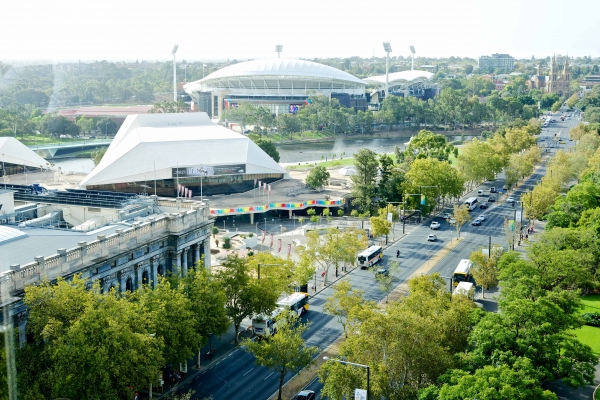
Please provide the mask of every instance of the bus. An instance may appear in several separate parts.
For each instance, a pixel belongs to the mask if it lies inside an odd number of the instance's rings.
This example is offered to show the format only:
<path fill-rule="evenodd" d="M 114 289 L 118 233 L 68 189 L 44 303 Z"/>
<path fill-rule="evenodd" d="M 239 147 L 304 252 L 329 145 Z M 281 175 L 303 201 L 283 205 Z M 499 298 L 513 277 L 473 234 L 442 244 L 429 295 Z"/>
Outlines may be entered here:
<path fill-rule="evenodd" d="M 466 282 L 470 280 L 471 276 L 470 271 L 472 264 L 469 259 L 462 259 L 459 263 L 454 272 L 452 278 L 453 286 L 458 286 L 460 282 Z"/>
<path fill-rule="evenodd" d="M 382 246 L 372 246 L 362 252 L 357 256 L 357 260 L 359 265 L 362 269 L 370 267 L 382 259 Z"/>
<path fill-rule="evenodd" d="M 473 283 L 469 282 L 460 282 L 456 287 L 453 292 L 453 296 L 459 295 L 463 295 L 467 296 L 470 300 L 474 300 L 474 287 Z"/>
<path fill-rule="evenodd" d="M 470 197 L 463 203 L 469 206 L 468 207 L 469 211 L 470 211 L 474 210 L 477 206 L 478 201 L 477 197 Z"/>
<path fill-rule="evenodd" d="M 277 322 L 276 320 L 277 316 L 287 309 L 297 313 L 298 317 L 302 315 L 309 309 L 308 300 L 308 293 L 304 292 L 296 292 L 289 296 L 288 296 L 277 302 L 277 307 L 268 318 L 262 315 L 258 315 L 252 318 L 252 329 L 255 335 L 261 337 L 276 333 L 277 328 Z"/>

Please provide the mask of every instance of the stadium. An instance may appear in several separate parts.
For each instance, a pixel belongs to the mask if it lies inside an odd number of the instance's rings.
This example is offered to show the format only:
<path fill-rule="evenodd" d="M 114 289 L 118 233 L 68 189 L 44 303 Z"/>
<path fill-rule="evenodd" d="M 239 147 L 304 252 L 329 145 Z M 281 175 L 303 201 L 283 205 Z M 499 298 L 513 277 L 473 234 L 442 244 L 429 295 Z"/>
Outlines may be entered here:
<path fill-rule="evenodd" d="M 219 70 L 198 81 L 184 85 L 184 90 L 191 96 L 194 103 L 198 105 L 198 111 L 207 113 L 211 118 L 218 119 L 225 108 L 236 107 L 241 102 L 248 102 L 266 107 L 275 115 L 282 113 L 294 113 L 305 104 L 310 95 L 319 94 L 338 99 L 342 105 L 363 111 L 367 109 L 365 90 L 368 83 L 352 75 L 332 67 L 309 61 L 283 58 L 275 58 L 248 61 L 234 64 Z"/>
<path fill-rule="evenodd" d="M 186 197 L 245 192 L 254 188 L 257 182 L 270 183 L 284 178 L 286 171 L 250 139 L 221 126 L 212 123 L 206 113 L 160 114 L 132 115 L 128 116 L 99 164 L 84 179 L 78 186 L 91 190 L 154 194 L 167 197 Z"/>
<path fill-rule="evenodd" d="M 435 74 L 427 71 L 415 70 L 407 70 L 388 74 L 388 90 L 390 94 L 403 97 L 416 97 L 423 100 L 427 100 L 434 97 L 438 94 L 438 88 L 431 80 Z M 364 80 L 376 89 L 371 95 L 371 103 L 379 103 L 384 96 L 386 83 L 386 75 L 367 77 Z"/>

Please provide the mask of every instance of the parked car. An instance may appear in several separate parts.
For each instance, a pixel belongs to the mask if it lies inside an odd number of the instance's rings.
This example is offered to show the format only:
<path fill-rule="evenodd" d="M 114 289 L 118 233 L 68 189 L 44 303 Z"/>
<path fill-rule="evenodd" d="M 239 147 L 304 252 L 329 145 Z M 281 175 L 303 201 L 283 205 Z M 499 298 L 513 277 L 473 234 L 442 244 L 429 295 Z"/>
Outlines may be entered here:
<path fill-rule="evenodd" d="M 440 228 L 440 223 L 436 221 L 433 221 L 430 225 L 430 229 L 437 230 Z"/>
<path fill-rule="evenodd" d="M 431 235 L 428 235 L 427 241 L 435 241 L 437 240 L 437 236 L 433 234 L 429 234 Z"/>
<path fill-rule="evenodd" d="M 478 190 L 477 195 L 480 196 L 484 196 L 484 191 L 482 190 Z"/>
<path fill-rule="evenodd" d="M 508 197 L 506 201 L 508 203 L 515 203 L 515 199 L 512 197 Z"/>
<path fill-rule="evenodd" d="M 488 202 L 495 202 L 496 200 L 494 196 L 490 196 L 488 199 Z"/>
<path fill-rule="evenodd" d="M 444 213 L 443 218 L 447 220 L 451 218 L 451 215 L 448 213 Z"/>
<path fill-rule="evenodd" d="M 479 215 L 476 219 L 478 219 L 482 221 L 482 222 L 486 220 L 486 216 L 483 214 Z"/>
<path fill-rule="evenodd" d="M 479 208 L 482 209 L 487 209 L 488 207 L 488 205 L 484 203 L 480 204 Z"/>
<path fill-rule="evenodd" d="M 315 392 L 310 390 L 304 390 L 300 392 L 295 396 L 294 396 L 292 400 L 314 400 L 315 398 Z"/>
<path fill-rule="evenodd" d="M 388 276 L 389 274 L 389 270 L 387 268 L 383 267 L 377 269 L 376 274 L 379 275 Z"/>

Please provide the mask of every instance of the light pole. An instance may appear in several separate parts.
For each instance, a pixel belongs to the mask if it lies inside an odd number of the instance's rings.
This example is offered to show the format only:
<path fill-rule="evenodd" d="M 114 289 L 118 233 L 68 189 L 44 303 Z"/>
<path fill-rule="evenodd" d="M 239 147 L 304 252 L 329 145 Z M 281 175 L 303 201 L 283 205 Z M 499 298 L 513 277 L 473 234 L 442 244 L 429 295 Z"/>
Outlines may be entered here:
<path fill-rule="evenodd" d="M 344 365 L 350 365 L 359 367 L 364 368 L 367 370 L 367 399 L 365 400 L 369 400 L 370 390 L 370 367 L 367 365 L 349 362 L 337 359 L 332 359 L 326 356 L 322 359 L 326 361 L 330 360 L 331 361 L 340 363 Z"/>
<path fill-rule="evenodd" d="M 203 63 L 202 68 L 203 73 L 202 77 L 204 80 L 205 74 L 205 67 L 208 65 L 204 64 Z"/>
<path fill-rule="evenodd" d="M 386 74 L 385 93 L 385 97 L 387 97 L 388 93 L 388 88 L 389 68 L 389 53 L 392 52 L 391 46 L 388 41 L 383 43 L 384 50 L 386 53 Z"/>
<path fill-rule="evenodd" d="M 278 54 L 278 58 L 280 58 L 280 54 L 282 51 L 283 45 L 276 45 L 276 50 L 275 50 Z"/>
<path fill-rule="evenodd" d="M 184 82 L 187 82 L 187 66 L 189 65 L 185 64 L 184 67 Z"/>
<path fill-rule="evenodd" d="M 177 44 L 173 47 L 172 51 L 173 59 L 173 85 L 174 102 L 177 102 L 177 90 L 176 69 L 176 53 L 178 49 L 178 45 Z"/>
<path fill-rule="evenodd" d="M 410 50 L 412 54 L 412 63 L 411 70 L 414 70 L 414 54 L 416 53 L 415 49 L 413 45 L 410 45 Z"/>

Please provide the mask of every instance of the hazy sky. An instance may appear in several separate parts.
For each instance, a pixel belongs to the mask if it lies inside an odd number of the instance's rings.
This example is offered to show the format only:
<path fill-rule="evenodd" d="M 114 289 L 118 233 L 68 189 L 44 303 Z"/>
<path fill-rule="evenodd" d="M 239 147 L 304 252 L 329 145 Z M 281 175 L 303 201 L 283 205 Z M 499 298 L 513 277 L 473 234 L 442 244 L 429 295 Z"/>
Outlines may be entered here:
<path fill-rule="evenodd" d="M 382 41 L 389 40 L 395 55 L 409 56 L 409 45 L 414 44 L 418 55 L 437 57 L 449 56 L 476 57 L 482 54 L 508 53 L 517 57 L 546 56 L 555 53 L 600 56 L 600 0 L 456 0 L 402 0 L 374 1 L 309 0 L 295 1 L 273 0 L 232 0 L 160 1 L 144 0 L 4 0 L 0 5 L 0 60 L 168 60 L 174 43 L 179 43 L 178 60 L 196 60 L 273 57 L 275 44 L 283 44 L 284 56 L 308 58 L 333 57 L 384 55 Z"/>

